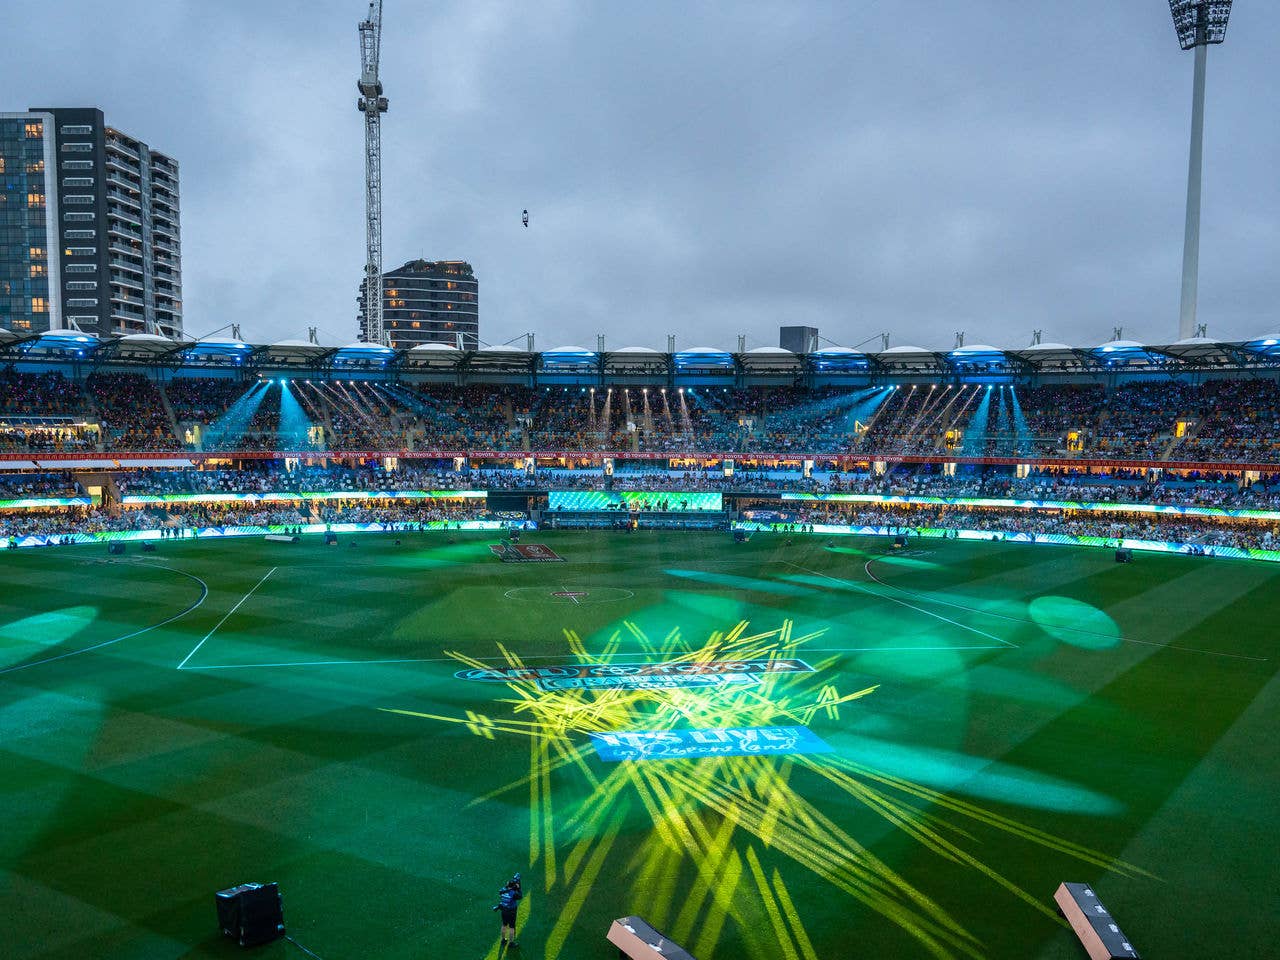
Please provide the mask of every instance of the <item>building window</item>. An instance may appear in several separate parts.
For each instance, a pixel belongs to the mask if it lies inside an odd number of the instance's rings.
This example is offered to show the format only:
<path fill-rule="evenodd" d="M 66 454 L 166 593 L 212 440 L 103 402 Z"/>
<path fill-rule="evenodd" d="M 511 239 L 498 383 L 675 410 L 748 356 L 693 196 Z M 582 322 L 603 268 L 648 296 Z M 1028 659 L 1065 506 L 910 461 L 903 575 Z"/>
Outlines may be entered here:
<path fill-rule="evenodd" d="M 96 307 L 98 304 L 98 298 L 82 298 L 78 299 L 68 299 L 66 304 L 70 307 L 74 307 L 78 308 L 85 307 Z"/>
<path fill-rule="evenodd" d="M 27 193 L 27 208 L 44 208 L 47 199 L 43 193 Z"/>
<path fill-rule="evenodd" d="M 93 133 L 93 127 L 90 125 L 62 125 L 60 129 L 61 135 L 88 135 Z"/>
<path fill-rule="evenodd" d="M 74 194 L 65 196 L 63 199 L 64 204 L 69 205 L 93 205 L 95 198 L 92 194 Z"/>
<path fill-rule="evenodd" d="M 91 212 L 66 212 L 62 215 L 64 220 L 70 222 L 91 222 L 95 219 L 95 215 Z"/>
<path fill-rule="evenodd" d="M 95 323 L 99 318 L 95 315 L 91 314 L 89 315 L 71 315 L 67 317 L 67 320 L 74 324 L 82 324 L 80 323 L 90 324 Z"/>
<path fill-rule="evenodd" d="M 94 239 L 96 236 L 96 229 L 75 229 L 75 230 L 65 230 L 65 237 L 69 240 L 81 240 Z"/>
<path fill-rule="evenodd" d="M 29 320 L 19 319 L 15 319 L 10 322 L 13 329 L 30 330 L 31 328 L 31 323 Z"/>
<path fill-rule="evenodd" d="M 77 142 L 75 143 L 64 143 L 60 150 L 65 153 L 88 153 L 93 151 L 93 143 L 86 143 Z"/>
<path fill-rule="evenodd" d="M 42 174 L 45 168 L 43 159 L 38 160 L 28 160 L 25 165 L 25 172 L 33 175 Z"/>
<path fill-rule="evenodd" d="M 29 248 L 29 259 L 34 260 L 43 260 L 47 259 L 47 253 L 46 249 L 42 247 L 33 246 Z"/>
<path fill-rule="evenodd" d="M 65 256 L 71 257 L 76 256 L 95 256 L 97 251 L 95 247 L 67 247 L 65 250 Z"/>
<path fill-rule="evenodd" d="M 29 276 L 32 278 L 42 278 L 47 276 L 47 266 L 43 263 L 31 263 L 29 266 Z"/>
<path fill-rule="evenodd" d="M 47 299 L 43 297 L 31 297 L 31 313 L 48 313 L 48 308 Z"/>
<path fill-rule="evenodd" d="M 0 155 L 0 174 L 5 173 L 6 167 L 6 158 L 2 155 Z"/>
<path fill-rule="evenodd" d="M 64 272 L 69 274 L 76 273 L 94 273 L 97 269 L 96 265 L 91 263 L 77 263 L 65 265 Z"/>
<path fill-rule="evenodd" d="M 70 291 L 87 291 L 96 290 L 98 285 L 95 279 L 90 281 L 71 281 L 66 283 L 66 289 Z"/>
<path fill-rule="evenodd" d="M 94 184 L 94 177 L 69 177 L 63 179 L 63 186 L 68 188 L 75 187 L 92 187 Z"/>
<path fill-rule="evenodd" d="M 62 170 L 93 170 L 93 160 L 62 160 L 61 164 Z M 41 167 L 43 171 L 43 161 L 40 161 Z"/>
<path fill-rule="evenodd" d="M 26 139 L 40 139 L 43 135 L 43 122 L 29 122 L 25 124 L 24 131 Z"/>

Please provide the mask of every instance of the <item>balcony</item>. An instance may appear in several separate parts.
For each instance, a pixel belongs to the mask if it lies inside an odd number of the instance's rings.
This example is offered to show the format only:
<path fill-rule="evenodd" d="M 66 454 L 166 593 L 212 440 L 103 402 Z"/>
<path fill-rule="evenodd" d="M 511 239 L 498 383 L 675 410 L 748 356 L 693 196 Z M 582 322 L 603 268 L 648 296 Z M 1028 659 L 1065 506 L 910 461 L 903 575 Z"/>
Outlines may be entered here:
<path fill-rule="evenodd" d="M 127 191 L 135 193 L 140 191 L 140 181 L 135 177 L 128 176 L 123 174 L 116 168 L 112 168 L 108 173 L 105 179 L 108 185 L 114 185 Z"/>
<path fill-rule="evenodd" d="M 121 140 L 108 136 L 106 140 L 107 153 L 118 152 L 130 158 L 140 164 L 141 160 L 138 152 L 128 146 Z"/>
<path fill-rule="evenodd" d="M 126 223 L 135 225 L 140 233 L 141 227 L 141 214 L 133 212 L 124 208 L 117 206 L 109 206 L 108 211 L 109 217 L 118 219 Z"/>
<path fill-rule="evenodd" d="M 108 189 L 107 194 L 108 200 L 113 200 L 130 205 L 140 211 L 141 207 L 140 198 L 116 189 Z"/>
<path fill-rule="evenodd" d="M 105 161 L 105 166 L 109 169 L 117 170 L 136 178 L 139 177 L 139 167 L 136 165 L 129 165 L 126 159 L 116 156 L 108 155 Z"/>

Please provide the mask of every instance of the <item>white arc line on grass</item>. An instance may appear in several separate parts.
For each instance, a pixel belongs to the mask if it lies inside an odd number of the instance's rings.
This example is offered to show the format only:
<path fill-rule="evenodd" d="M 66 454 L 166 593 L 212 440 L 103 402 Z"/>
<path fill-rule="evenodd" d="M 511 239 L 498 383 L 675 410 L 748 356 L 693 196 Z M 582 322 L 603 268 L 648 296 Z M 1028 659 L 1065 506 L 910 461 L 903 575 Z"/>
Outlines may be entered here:
<path fill-rule="evenodd" d="M 13 666 L 0 670 L 1 675 L 60 660 L 101 649 L 142 635 L 170 624 L 192 612 L 202 604 L 208 595 L 208 585 L 197 576 L 160 564 L 143 563 L 143 565 L 172 571 L 195 581 L 201 585 L 201 593 L 198 599 L 181 612 L 158 623 L 137 630 L 122 636 L 86 647 L 50 657 Z"/>
<path fill-rule="evenodd" d="M 276 572 L 279 567 L 274 567 L 261 578 L 223 617 L 196 645 L 176 668 L 180 671 L 203 645 L 243 603 L 247 601 L 263 582 Z"/>
<path fill-rule="evenodd" d="M 847 580 L 804 567 L 789 561 L 782 561 L 787 565 L 806 573 L 824 578 L 853 588 L 875 598 L 894 602 L 967 631 L 997 642 L 1005 647 L 1017 649 L 1018 645 L 979 629 L 966 625 L 937 613 L 925 609 L 898 598 L 881 593 L 856 582 Z"/>

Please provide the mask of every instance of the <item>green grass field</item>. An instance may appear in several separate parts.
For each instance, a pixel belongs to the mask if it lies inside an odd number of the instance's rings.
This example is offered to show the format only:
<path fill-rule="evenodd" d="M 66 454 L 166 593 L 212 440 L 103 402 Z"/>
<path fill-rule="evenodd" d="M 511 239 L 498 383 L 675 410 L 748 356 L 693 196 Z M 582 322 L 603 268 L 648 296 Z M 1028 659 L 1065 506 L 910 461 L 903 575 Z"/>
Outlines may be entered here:
<path fill-rule="evenodd" d="M 248 541 L 163 543 L 158 554 L 108 558 L 100 546 L 0 554 L 0 955 L 17 958 L 231 957 L 240 951 L 214 928 L 213 891 L 247 880 L 279 881 L 291 934 L 323 958 L 498 957 L 495 891 L 514 870 L 525 874 L 520 956 L 582 960 L 614 956 L 603 935 L 614 916 L 641 914 L 704 960 L 830 960 L 837 957 L 1079 958 L 1085 955 L 1051 907 L 1060 880 L 1091 881 L 1146 957 L 1274 956 L 1279 930 L 1274 901 L 1280 701 L 1276 649 L 1280 570 L 1265 564 L 1150 555 L 1120 567 L 1105 550 L 941 542 L 895 554 L 882 542 L 765 535 L 735 546 L 726 535 L 537 533 L 566 563 L 499 564 L 480 535 L 346 536 L 338 547 Z M 704 689 L 560 691 L 455 678 L 467 668 L 766 657 L 803 658 L 815 671 Z M 835 751 L 812 755 L 603 762 L 589 731 L 806 725 Z M 264 958 L 304 955 L 280 942 L 258 952 Z"/>

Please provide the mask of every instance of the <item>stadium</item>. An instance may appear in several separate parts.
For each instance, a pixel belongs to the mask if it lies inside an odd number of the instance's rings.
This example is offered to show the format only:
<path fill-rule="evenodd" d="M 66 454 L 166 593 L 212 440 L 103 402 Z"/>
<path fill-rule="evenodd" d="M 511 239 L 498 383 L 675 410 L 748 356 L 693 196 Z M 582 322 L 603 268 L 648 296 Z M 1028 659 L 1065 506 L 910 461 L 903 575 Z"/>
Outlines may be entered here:
<path fill-rule="evenodd" d="M 244 877 L 279 882 L 293 934 L 333 955 L 393 955 L 434 936 L 499 952 L 474 883 L 498 858 L 526 876 L 519 937 L 538 956 L 599 957 L 616 916 L 641 916 L 694 956 L 825 957 L 856 936 L 864 951 L 889 956 L 1071 956 L 1080 949 L 1052 899 L 1061 881 L 1089 882 L 1149 955 L 1213 955 L 1226 926 L 1240 955 L 1266 955 L 1273 940 L 1266 849 L 1274 843 L 1274 622 L 1280 575 L 1280 336 L 1247 342 L 854 353 L 449 350 L 88 338 L 61 334 L 4 343 L 0 513 L 6 790 L 8 854 L 41 876 L 57 916 L 31 918 L 50 957 L 118 949 L 224 955 L 208 894 Z M 429 920 L 403 904 L 427 899 L 440 907 Z"/>
<path fill-rule="evenodd" d="M 38 104 L 91 93 L 104 105 L 0 111 L 0 956 L 48 960 L 460 956 L 495 960 L 1093 960 L 1277 955 L 1277 617 L 1280 614 L 1280 331 L 1274 327 L 1274 175 L 1247 166 L 1267 153 L 1266 118 L 1227 99 L 1211 157 L 1222 190 L 1206 229 L 1214 284 L 1198 315 L 1207 48 L 1224 43 L 1231 0 L 1169 0 L 1177 42 L 1193 55 L 1180 306 L 1176 328 L 1169 184 L 1180 216 L 1184 116 L 1162 129 L 1174 49 L 1146 36 L 1148 11 L 791 5 L 394 5 L 388 59 L 403 70 L 389 132 L 384 270 L 382 0 L 341 37 L 350 70 L 333 70 L 338 0 L 302 14 L 261 4 L 174 4 L 118 12 L 57 0 L 0 72 Z M 1255 21 L 1231 65 L 1265 60 Z M 1232 72 L 1224 89 L 1264 89 L 1270 74 Z M 1177 140 L 1177 178 L 1157 159 Z"/>

